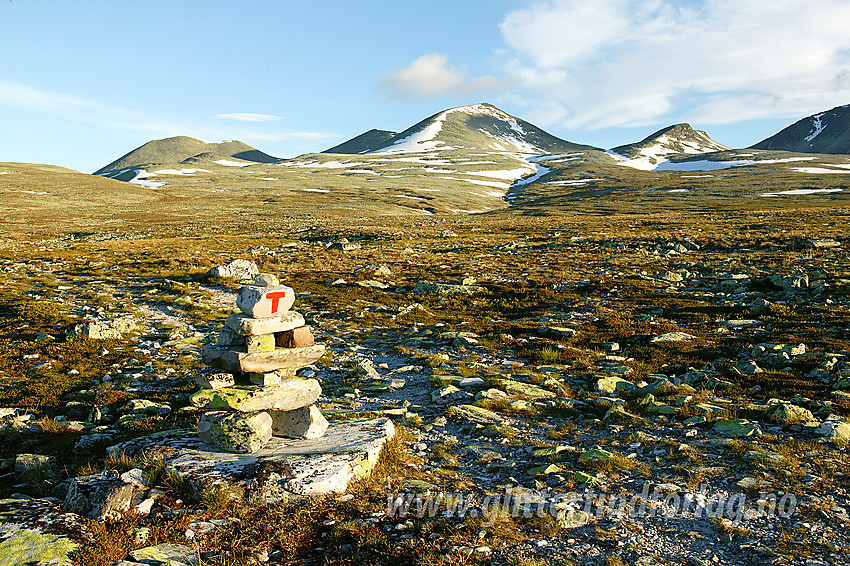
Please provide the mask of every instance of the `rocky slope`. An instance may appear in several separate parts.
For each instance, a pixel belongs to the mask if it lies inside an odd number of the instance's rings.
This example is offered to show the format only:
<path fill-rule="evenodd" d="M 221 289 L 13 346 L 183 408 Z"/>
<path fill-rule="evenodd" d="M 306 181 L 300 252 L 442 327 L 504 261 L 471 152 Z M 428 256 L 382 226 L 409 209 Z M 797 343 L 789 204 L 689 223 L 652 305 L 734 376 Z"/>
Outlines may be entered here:
<path fill-rule="evenodd" d="M 265 163 L 271 163 L 279 160 L 242 142 L 232 140 L 208 143 L 201 140 L 186 136 L 177 136 L 151 141 L 133 150 L 95 172 L 96 175 L 102 175 L 113 171 L 132 168 L 143 165 L 180 163 L 200 154 L 210 154 L 220 159 L 227 159 L 234 158 L 250 162 Z"/>
<path fill-rule="evenodd" d="M 776 134 L 752 146 L 753 149 L 793 151 L 793 152 L 831 154 L 850 154 L 850 105 L 845 105 L 801 119 Z"/>

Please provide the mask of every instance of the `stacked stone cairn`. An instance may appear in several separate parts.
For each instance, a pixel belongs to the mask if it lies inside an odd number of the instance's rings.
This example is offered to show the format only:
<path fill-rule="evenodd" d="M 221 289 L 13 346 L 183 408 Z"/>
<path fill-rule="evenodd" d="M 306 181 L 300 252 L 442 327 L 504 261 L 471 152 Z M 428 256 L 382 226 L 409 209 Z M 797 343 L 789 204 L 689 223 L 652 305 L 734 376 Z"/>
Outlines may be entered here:
<path fill-rule="evenodd" d="M 206 347 L 203 352 L 203 361 L 221 372 L 198 376 L 197 380 L 202 389 L 191 396 L 190 400 L 193 405 L 204 410 L 198 425 L 198 435 L 207 443 L 230 452 L 253 453 L 262 449 L 274 436 L 296 439 L 311 439 L 323 436 L 329 425 L 314 403 L 322 392 L 317 380 L 297 376 L 295 371 L 318 360 L 325 352 L 325 346 L 314 344 L 313 336 L 302 315 L 290 310 L 296 297 L 293 289 L 282 284 L 273 275 L 258 275 L 252 284 L 241 286 L 237 296 L 238 312 L 230 315 L 220 333 L 217 345 Z"/>

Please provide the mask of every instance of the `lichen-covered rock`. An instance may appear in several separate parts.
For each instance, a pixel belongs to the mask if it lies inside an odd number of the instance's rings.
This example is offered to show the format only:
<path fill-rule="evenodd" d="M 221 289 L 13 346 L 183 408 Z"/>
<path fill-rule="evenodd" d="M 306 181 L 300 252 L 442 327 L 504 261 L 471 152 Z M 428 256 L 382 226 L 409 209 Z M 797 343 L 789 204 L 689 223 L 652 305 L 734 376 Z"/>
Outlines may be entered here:
<path fill-rule="evenodd" d="M 11 535 L 0 542 L 0 564 L 8 565 L 57 566 L 71 565 L 70 554 L 78 548 L 78 544 L 65 537 L 54 534 L 46 534 L 36 530 L 24 529 L 16 530 L 7 533 Z"/>
<path fill-rule="evenodd" d="M 768 410 L 769 417 L 772 422 L 784 425 L 791 425 L 812 422 L 817 420 L 809 410 L 790 403 L 774 403 Z"/>
<path fill-rule="evenodd" d="M 268 411 L 272 421 L 272 435 L 281 437 L 311 439 L 319 438 L 324 435 L 328 428 L 329 424 L 327 420 L 315 405 L 289 411 Z"/>
<path fill-rule="evenodd" d="M 529 400 L 536 401 L 547 399 L 552 399 L 558 396 L 554 393 L 532 384 L 529 384 L 512 380 L 504 380 L 501 384 L 503 390 L 510 396 L 521 397 Z"/>
<path fill-rule="evenodd" d="M 458 406 L 450 407 L 447 413 L 450 417 L 476 424 L 490 425 L 503 423 L 504 419 L 499 415 L 489 410 L 472 405 L 460 405 Z"/>
<path fill-rule="evenodd" d="M 55 463 L 55 459 L 51 456 L 36 454 L 17 454 L 14 460 L 14 469 L 16 473 L 23 473 L 32 470 L 47 470 L 53 467 Z"/>
<path fill-rule="evenodd" d="M 201 390 L 190 396 L 190 402 L 193 406 L 208 410 L 227 410 L 248 413 L 267 410 L 293 410 L 313 404 L 321 393 L 321 388 L 317 380 L 313 379 L 292 378 L 282 381 L 280 385 L 267 387 L 257 386 L 243 386 L 229 387 L 211 390 L 207 389 Z"/>
<path fill-rule="evenodd" d="M 133 496 L 137 488 L 134 484 L 123 481 L 115 470 L 107 470 L 100 473 L 74 478 L 71 482 L 64 504 L 65 511 L 79 514 L 94 519 L 101 520 L 129 508 Z"/>
<path fill-rule="evenodd" d="M 715 431 L 722 436 L 729 438 L 738 438 L 761 435 L 761 431 L 758 425 L 745 419 L 730 419 L 716 422 L 714 426 Z"/>
<path fill-rule="evenodd" d="M 147 565 L 154 566 L 198 566 L 200 562 L 199 558 L 192 548 L 184 545 L 170 544 L 161 544 L 151 547 L 147 547 L 133 551 L 129 555 L 133 561 Z"/>
<path fill-rule="evenodd" d="M 229 452 L 250 454 L 258 451 L 268 442 L 272 435 L 272 419 L 268 412 L 262 411 L 246 414 L 221 411 L 211 411 L 203 414 L 198 425 L 198 435 L 204 442 L 218 447 Z"/>
<path fill-rule="evenodd" d="M 245 344 L 248 353 L 263 352 L 273 352 L 276 346 L 275 334 L 266 334 L 264 335 L 257 335 L 247 336 L 245 339 Z"/>

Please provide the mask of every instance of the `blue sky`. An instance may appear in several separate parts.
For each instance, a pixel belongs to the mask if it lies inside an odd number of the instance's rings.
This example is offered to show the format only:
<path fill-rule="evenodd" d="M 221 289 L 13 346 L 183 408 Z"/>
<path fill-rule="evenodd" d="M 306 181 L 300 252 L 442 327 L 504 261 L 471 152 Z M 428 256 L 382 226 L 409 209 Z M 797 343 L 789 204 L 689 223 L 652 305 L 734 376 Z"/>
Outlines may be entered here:
<path fill-rule="evenodd" d="M 231 2 L 183 0 L 132 2 L 96 1 L 1 0 L 0 5 L 0 160 L 49 163 L 91 172 L 149 140 L 183 134 L 210 141 L 237 139 L 281 158 L 325 149 L 371 128 L 401 130 L 445 108 L 488 101 L 565 139 L 607 148 L 637 140 L 662 127 L 685 120 L 728 146 L 743 147 L 757 142 L 802 117 L 850 102 L 850 4 L 844 0 L 781 1 L 777 0 L 562 0 L 558 1 L 476 0 L 414 2 L 386 1 L 257 1 L 242 5 Z"/>

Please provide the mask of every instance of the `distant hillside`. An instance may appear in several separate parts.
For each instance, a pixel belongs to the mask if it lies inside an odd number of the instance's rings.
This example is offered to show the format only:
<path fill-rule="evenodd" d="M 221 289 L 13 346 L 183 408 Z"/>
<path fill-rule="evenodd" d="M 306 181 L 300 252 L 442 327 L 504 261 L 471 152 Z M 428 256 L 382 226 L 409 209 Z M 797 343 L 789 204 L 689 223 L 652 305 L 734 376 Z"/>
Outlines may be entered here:
<path fill-rule="evenodd" d="M 208 143 L 188 136 L 179 136 L 151 141 L 133 150 L 95 172 L 96 176 L 109 171 L 132 168 L 140 165 L 153 164 L 179 163 L 200 154 L 211 154 L 221 159 L 234 158 L 261 163 L 272 163 L 280 160 L 239 141 L 229 141 Z"/>
<path fill-rule="evenodd" d="M 450 109 L 434 115 L 420 122 L 389 139 L 383 146 L 372 151 L 397 153 L 457 149 L 512 152 L 533 154 L 598 149 L 591 146 L 578 144 L 558 138 L 523 120 L 516 118 L 489 104 L 483 103 Z"/>
<path fill-rule="evenodd" d="M 772 136 L 752 146 L 751 149 L 778 150 L 806 153 L 837 154 L 850 154 L 850 105 L 845 105 L 817 114 L 802 119 Z"/>
<path fill-rule="evenodd" d="M 385 146 L 388 141 L 398 134 L 396 132 L 376 129 L 372 129 L 329 149 L 323 151 L 322 153 L 347 154 L 358 154 L 375 150 Z"/>

